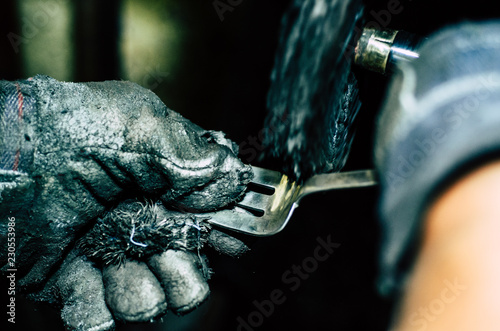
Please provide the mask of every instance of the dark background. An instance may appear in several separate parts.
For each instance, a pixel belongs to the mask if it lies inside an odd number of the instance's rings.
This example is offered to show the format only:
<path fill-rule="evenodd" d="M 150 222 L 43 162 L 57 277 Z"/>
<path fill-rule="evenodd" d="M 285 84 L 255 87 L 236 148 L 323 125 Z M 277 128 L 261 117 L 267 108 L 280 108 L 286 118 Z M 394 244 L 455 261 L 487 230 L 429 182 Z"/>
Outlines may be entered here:
<path fill-rule="evenodd" d="M 206 251 L 215 274 L 210 281 L 212 296 L 196 311 L 183 317 L 177 317 L 169 313 L 161 321 L 150 324 L 118 324 L 118 330 L 236 330 L 240 321 L 253 317 L 253 330 L 387 330 L 392 303 L 379 297 L 375 290 L 377 252 L 380 235 L 376 216 L 377 188 L 316 195 L 305 199 L 285 230 L 276 236 L 249 240 L 253 251 L 238 260 L 218 255 L 210 250 Z M 177 66 L 154 90 L 168 106 L 205 128 L 224 131 L 235 142 L 240 143 L 259 133 L 266 113 L 266 95 L 279 33 L 280 19 L 290 0 L 244 0 L 220 20 L 210 0 L 165 1 L 165 6 L 186 31 L 180 45 L 180 59 Z M 121 24 L 120 13 L 121 1 L 73 0 L 74 27 L 72 33 L 73 70 L 70 80 L 81 81 L 127 78 L 118 44 Z M 482 0 L 473 2 L 401 0 L 402 13 L 390 17 L 387 28 L 401 29 L 425 35 L 451 23 L 495 17 L 500 15 L 494 3 Z M 371 155 L 374 120 L 385 92 L 387 78 L 355 69 L 360 85 L 360 92 L 363 105 L 357 120 L 357 133 L 346 169 L 359 169 L 372 167 Z M 12 31 L 21 34 L 22 18 L 18 1 L 2 1 L 0 13 L 0 79 L 18 79 L 34 74 L 25 70 L 26 58 L 14 51 L 6 36 Z M 63 330 L 58 312 L 50 307 L 29 302 L 19 297 L 17 312 L 18 327 L 36 330 Z M 340 245 L 330 257 L 305 276 L 295 291 L 281 279 L 287 271 L 309 259 L 318 245 L 317 238 L 328 238 Z M 287 299 L 261 320 L 255 319 L 257 309 L 254 303 L 270 299 L 270 292 L 280 290 Z M 387 8 L 388 1 L 367 1 L 366 21 L 375 20 L 372 10 L 377 13 Z"/>

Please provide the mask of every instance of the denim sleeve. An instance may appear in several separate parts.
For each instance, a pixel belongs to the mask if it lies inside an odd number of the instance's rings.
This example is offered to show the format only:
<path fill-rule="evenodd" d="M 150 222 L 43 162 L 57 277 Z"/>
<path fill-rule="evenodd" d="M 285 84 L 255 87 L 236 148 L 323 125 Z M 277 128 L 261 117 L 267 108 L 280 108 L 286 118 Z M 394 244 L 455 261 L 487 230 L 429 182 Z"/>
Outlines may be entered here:
<path fill-rule="evenodd" d="M 412 63 L 402 66 L 391 82 L 385 105 L 378 120 L 375 153 L 376 164 L 380 172 L 381 186 L 380 216 L 383 233 L 382 249 L 380 253 L 380 274 L 378 288 L 384 294 L 396 294 L 403 286 L 416 255 L 422 231 L 422 219 L 428 206 L 439 193 L 460 176 L 483 163 L 500 156 L 500 20 L 480 23 L 467 23 L 447 28 L 435 34 L 420 48 L 420 58 Z"/>

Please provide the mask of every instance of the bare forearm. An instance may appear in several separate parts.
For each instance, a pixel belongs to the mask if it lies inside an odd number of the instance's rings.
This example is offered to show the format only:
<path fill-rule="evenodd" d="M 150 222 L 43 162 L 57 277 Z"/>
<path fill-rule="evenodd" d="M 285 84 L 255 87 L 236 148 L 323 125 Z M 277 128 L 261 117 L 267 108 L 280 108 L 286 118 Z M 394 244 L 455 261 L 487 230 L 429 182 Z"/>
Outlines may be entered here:
<path fill-rule="evenodd" d="M 500 226 L 500 162 L 497 161 L 481 168 L 464 177 L 445 192 L 430 208 L 426 218 L 422 246 L 406 291 L 394 331 L 419 330 L 423 331 L 444 330 L 497 330 L 500 320 L 497 310 L 500 305 L 500 265 L 498 261 Z"/>

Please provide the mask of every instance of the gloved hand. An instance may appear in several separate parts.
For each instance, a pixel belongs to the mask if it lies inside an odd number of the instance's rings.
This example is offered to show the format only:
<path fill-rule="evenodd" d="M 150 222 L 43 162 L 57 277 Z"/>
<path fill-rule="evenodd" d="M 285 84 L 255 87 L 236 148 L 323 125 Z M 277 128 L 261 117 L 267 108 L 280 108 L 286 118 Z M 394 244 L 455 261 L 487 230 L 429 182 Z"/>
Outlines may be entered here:
<path fill-rule="evenodd" d="M 70 254 L 61 269 L 57 270 L 62 259 L 88 224 L 121 201 L 136 197 L 160 201 L 171 208 L 200 212 L 214 210 L 227 205 L 241 196 L 252 175 L 251 168 L 241 163 L 234 154 L 236 147 L 219 133 L 203 130 L 167 108 L 152 92 L 129 82 L 65 83 L 43 76 L 36 76 L 33 80 L 14 82 L 0 81 L 0 170 L 0 184 L 1 246 L 7 248 L 7 220 L 15 218 L 16 245 L 15 262 L 19 287 L 26 291 L 38 290 L 55 271 L 59 284 L 70 283 L 75 285 L 59 286 L 70 290 L 59 294 L 73 305 L 80 305 L 78 293 L 85 280 L 99 293 L 98 271 L 91 268 L 90 262 L 76 251 Z M 130 278 L 132 269 L 145 270 L 141 263 L 135 269 L 134 262 L 125 262 L 123 268 L 110 267 L 104 270 L 105 277 L 122 272 L 120 286 Z M 79 281 L 75 274 L 89 269 L 96 276 Z M 7 251 L 2 249 L 0 260 L 4 272 L 7 268 Z M 185 253 L 169 252 L 164 254 L 182 260 Z M 134 301 L 119 301 L 132 307 Z M 152 277 L 133 275 L 138 280 Z M 69 309 L 62 309 L 64 318 Z M 189 273 L 193 266 L 182 271 Z M 80 314 L 89 314 L 84 310 L 80 310 Z M 82 315 L 75 319 L 85 320 Z"/>
<path fill-rule="evenodd" d="M 381 276 L 379 286 L 382 293 L 395 294 L 404 287 L 404 283 L 415 259 L 424 229 L 422 220 L 434 199 L 458 178 L 478 164 L 498 157 L 500 146 L 500 137 L 498 133 L 500 94 L 500 22 L 495 22 L 469 23 L 446 28 L 428 39 L 421 47 L 419 59 L 403 65 L 393 78 L 387 94 L 387 99 L 379 118 L 375 151 L 375 158 L 381 181 L 381 215 L 383 234 L 382 252 L 380 262 Z"/>
<path fill-rule="evenodd" d="M 220 252 L 237 258 L 248 250 L 243 242 L 215 229 L 211 229 L 203 215 L 169 210 L 159 203 L 153 204 L 130 200 L 122 203 L 99 219 L 93 228 L 83 237 L 65 260 L 61 268 L 51 277 L 42 291 L 31 294 L 32 298 L 63 306 L 61 315 L 66 327 L 77 330 L 107 330 L 113 328 L 115 319 L 126 321 L 142 322 L 150 320 L 165 313 L 167 309 L 179 314 L 184 314 L 194 309 L 209 296 L 209 288 L 207 282 L 211 272 L 208 268 L 206 259 L 201 253 L 201 249 L 207 243 Z"/>

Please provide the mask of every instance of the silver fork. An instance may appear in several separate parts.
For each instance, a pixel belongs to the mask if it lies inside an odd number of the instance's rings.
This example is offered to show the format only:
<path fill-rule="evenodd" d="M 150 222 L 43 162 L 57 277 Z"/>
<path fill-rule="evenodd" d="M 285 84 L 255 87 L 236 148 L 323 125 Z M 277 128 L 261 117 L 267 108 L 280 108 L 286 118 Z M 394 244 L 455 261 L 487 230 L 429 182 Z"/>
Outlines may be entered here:
<path fill-rule="evenodd" d="M 255 177 L 249 185 L 243 199 L 230 209 L 226 209 L 202 215 L 212 217 L 207 221 L 222 227 L 239 232 L 256 236 L 269 236 L 280 232 L 287 224 L 302 198 L 310 194 L 332 190 L 367 187 L 377 185 L 377 181 L 374 170 L 365 170 L 316 175 L 309 179 L 302 185 L 293 182 L 285 175 L 279 172 L 252 166 Z"/>

